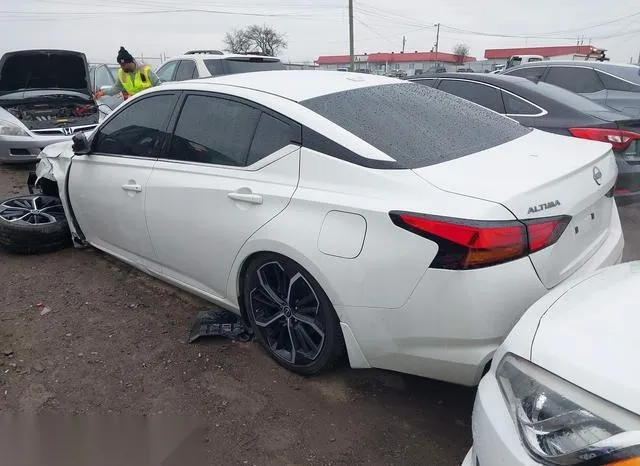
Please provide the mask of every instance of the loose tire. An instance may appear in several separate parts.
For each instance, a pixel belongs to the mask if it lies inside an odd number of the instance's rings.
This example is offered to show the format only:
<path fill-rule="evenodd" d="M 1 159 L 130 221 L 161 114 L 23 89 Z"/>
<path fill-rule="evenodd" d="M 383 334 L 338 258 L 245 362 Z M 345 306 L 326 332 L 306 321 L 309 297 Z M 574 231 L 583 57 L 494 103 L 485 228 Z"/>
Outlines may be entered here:
<path fill-rule="evenodd" d="M 263 254 L 252 260 L 246 269 L 244 278 L 243 297 L 246 313 L 257 339 L 273 359 L 285 368 L 303 375 L 314 375 L 330 368 L 344 355 L 345 345 L 338 318 L 330 301 L 316 280 L 297 263 L 283 256 L 272 254 Z"/>
<path fill-rule="evenodd" d="M 61 201 L 58 197 L 35 195 L 26 195 L 3 200 L 0 204 L 0 247 L 10 252 L 21 254 L 31 254 L 51 252 L 65 248 L 72 244 L 70 231 Z"/>

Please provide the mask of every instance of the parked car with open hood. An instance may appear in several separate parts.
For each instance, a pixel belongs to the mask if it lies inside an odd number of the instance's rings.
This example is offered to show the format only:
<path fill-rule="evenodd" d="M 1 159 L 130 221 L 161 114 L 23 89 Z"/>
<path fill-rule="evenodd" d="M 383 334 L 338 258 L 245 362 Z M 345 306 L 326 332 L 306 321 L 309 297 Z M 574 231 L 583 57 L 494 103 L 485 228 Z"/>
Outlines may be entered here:
<path fill-rule="evenodd" d="M 0 60 L 0 162 L 27 162 L 34 161 L 45 146 L 70 138 L 75 132 L 94 129 L 99 120 L 99 110 L 92 96 L 87 60 L 83 53 L 64 50 L 28 50 L 5 53 Z"/>

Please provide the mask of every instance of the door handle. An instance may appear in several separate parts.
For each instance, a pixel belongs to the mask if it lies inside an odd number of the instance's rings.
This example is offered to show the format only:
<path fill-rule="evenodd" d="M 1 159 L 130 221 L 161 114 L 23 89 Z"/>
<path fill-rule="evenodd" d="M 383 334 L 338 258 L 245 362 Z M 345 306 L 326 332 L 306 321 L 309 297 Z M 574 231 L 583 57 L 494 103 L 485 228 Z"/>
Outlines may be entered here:
<path fill-rule="evenodd" d="M 232 192 L 228 193 L 228 197 L 233 200 L 243 202 L 254 204 L 262 204 L 263 200 L 262 196 L 257 194 L 247 193 Z"/>
<path fill-rule="evenodd" d="M 142 189 L 141 185 L 135 184 L 124 184 L 123 186 L 122 184 L 122 189 L 126 191 L 140 192 L 143 190 Z"/>

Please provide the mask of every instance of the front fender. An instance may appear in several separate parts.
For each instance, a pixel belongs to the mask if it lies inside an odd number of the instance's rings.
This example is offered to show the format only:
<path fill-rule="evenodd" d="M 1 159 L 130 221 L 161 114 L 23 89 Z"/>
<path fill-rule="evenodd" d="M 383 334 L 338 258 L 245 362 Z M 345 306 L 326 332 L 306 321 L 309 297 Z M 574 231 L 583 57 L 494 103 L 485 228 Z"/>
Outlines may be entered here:
<path fill-rule="evenodd" d="M 35 185 L 42 178 L 56 182 L 58 187 L 58 193 L 64 207 L 65 214 L 72 236 L 75 245 L 79 247 L 84 245 L 84 237 L 76 220 L 72 210 L 68 192 L 70 170 L 74 154 L 72 149 L 73 141 L 65 141 L 58 143 L 52 144 L 44 148 L 39 157 L 40 159 L 36 167 L 36 178 Z"/>

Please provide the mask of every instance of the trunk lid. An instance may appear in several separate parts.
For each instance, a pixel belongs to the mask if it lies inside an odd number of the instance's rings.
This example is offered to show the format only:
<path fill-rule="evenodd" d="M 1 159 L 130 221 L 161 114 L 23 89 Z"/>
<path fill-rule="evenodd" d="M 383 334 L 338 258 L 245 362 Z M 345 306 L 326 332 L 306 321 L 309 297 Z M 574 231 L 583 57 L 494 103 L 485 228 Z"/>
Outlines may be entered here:
<path fill-rule="evenodd" d="M 502 145 L 451 161 L 413 170 L 422 178 L 442 190 L 498 203 L 509 209 L 518 220 L 533 219 L 566 215 L 571 216 L 571 221 L 555 244 L 529 256 L 540 279 L 547 288 L 553 287 L 571 275 L 592 256 L 607 238 L 613 209 L 617 208 L 612 197 L 605 196 L 613 188 L 617 175 L 617 165 L 609 144 L 562 136 L 535 130 L 527 135 Z"/>
<path fill-rule="evenodd" d="M 0 95 L 35 89 L 62 89 L 75 91 L 91 96 L 88 67 L 86 56 L 81 52 L 61 50 L 28 50 L 5 53 L 0 60 Z"/>

